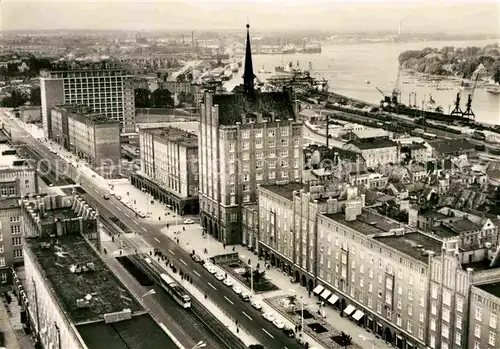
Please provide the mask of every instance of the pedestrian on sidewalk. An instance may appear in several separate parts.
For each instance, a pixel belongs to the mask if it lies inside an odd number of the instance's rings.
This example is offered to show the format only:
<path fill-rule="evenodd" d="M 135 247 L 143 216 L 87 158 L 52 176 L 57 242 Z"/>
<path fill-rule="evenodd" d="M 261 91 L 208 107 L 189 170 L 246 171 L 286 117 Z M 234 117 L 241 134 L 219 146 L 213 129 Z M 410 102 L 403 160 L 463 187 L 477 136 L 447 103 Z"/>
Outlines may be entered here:
<path fill-rule="evenodd" d="M 235 252 L 235 247 L 233 245 L 232 252 Z"/>

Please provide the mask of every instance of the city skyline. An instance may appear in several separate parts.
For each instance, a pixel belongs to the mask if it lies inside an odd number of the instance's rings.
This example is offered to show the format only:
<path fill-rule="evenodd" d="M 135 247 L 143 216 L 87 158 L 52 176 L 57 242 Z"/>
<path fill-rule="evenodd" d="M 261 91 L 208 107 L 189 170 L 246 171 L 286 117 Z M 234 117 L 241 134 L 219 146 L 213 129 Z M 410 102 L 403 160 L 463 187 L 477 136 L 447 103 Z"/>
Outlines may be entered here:
<path fill-rule="evenodd" d="M 363 2 L 316 1 L 306 3 L 302 1 L 237 1 L 221 2 L 197 0 L 179 1 L 123 2 L 118 0 L 85 2 L 78 0 L 70 0 L 63 2 L 32 1 L 26 2 L 14 2 L 9 0 L 2 2 L 2 31 L 31 30 L 85 29 L 98 30 L 170 30 L 189 29 L 222 30 L 237 29 L 249 19 L 255 31 L 277 30 L 370 31 L 397 31 L 401 22 L 403 32 L 441 32 L 459 34 L 495 34 L 500 32 L 500 7 L 493 1 L 448 1 L 437 4 L 427 1 L 401 1 L 385 3 L 373 1 Z M 113 13 L 112 19 L 107 15 Z"/>

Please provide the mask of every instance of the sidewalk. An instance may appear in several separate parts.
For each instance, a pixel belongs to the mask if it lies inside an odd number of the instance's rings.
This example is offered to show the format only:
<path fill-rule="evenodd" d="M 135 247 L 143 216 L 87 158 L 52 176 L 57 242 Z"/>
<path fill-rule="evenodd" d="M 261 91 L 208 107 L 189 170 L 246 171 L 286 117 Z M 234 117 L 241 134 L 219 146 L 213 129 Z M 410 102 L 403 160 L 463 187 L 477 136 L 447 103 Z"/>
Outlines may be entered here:
<path fill-rule="evenodd" d="M 190 252 L 194 249 L 198 255 L 204 258 L 226 253 L 231 253 L 233 249 L 239 254 L 241 260 L 246 262 L 250 259 L 253 266 L 256 266 L 258 262 L 263 269 L 264 264 L 264 260 L 259 260 L 257 256 L 243 246 L 237 245 L 224 248 L 222 244 L 209 235 L 205 238 L 201 237 L 202 230 L 200 227 L 186 226 L 186 231 L 182 231 L 177 234 L 175 229 L 162 228 L 162 233 L 169 237 L 173 240 L 175 237 L 179 238 L 180 244 L 186 251 Z M 263 299 L 279 296 L 287 296 L 293 294 L 299 299 L 301 298 L 305 300 L 304 309 L 308 309 L 312 313 L 317 313 L 319 299 L 311 294 L 310 298 L 306 289 L 297 283 L 290 283 L 288 276 L 284 274 L 272 266 L 266 273 L 266 274 L 274 284 L 280 288 L 280 290 L 262 293 L 253 296 L 260 301 L 263 307 L 263 312 L 269 311 L 278 316 L 286 323 L 290 322 L 279 314 L 269 305 Z M 348 319 L 340 317 L 340 313 L 329 306 L 324 306 L 322 310 L 325 316 L 324 321 L 328 323 L 336 330 L 345 332 L 353 337 L 353 342 L 362 348 L 371 349 L 385 349 L 392 348 L 383 341 Z M 306 334 L 306 341 L 312 344 L 316 342 Z M 203 254 L 205 247 L 207 250 L 207 254 Z"/>

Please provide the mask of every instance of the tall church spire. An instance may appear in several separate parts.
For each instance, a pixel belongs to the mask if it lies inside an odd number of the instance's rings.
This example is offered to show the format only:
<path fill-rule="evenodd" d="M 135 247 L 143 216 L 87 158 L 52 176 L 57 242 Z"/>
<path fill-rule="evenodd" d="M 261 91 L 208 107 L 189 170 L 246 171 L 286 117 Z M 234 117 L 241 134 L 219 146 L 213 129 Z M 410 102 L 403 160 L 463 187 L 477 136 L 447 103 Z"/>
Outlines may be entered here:
<path fill-rule="evenodd" d="M 246 25 L 247 31 L 246 47 L 245 58 L 245 65 L 243 78 L 244 80 L 244 94 L 254 94 L 254 82 L 255 76 L 253 71 L 253 67 L 251 49 L 249 30 L 250 26 L 249 24 Z"/>

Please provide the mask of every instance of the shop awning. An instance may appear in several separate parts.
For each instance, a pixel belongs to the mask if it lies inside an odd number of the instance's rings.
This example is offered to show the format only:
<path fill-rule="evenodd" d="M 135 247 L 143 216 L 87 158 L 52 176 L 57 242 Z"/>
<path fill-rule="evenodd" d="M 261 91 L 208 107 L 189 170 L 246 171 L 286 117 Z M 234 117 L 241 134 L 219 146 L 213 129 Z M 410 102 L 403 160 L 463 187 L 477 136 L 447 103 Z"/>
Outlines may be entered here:
<path fill-rule="evenodd" d="M 333 306 L 339 299 L 339 297 L 335 295 L 333 295 L 328 299 L 328 303 L 332 304 Z"/>
<path fill-rule="evenodd" d="M 332 292 L 328 290 L 325 289 L 321 295 L 321 296 L 323 299 L 327 299 L 331 294 Z"/>
<path fill-rule="evenodd" d="M 315 289 L 313 291 L 314 294 L 318 294 L 319 295 L 324 289 L 325 288 L 321 285 L 317 285 Z"/>
<path fill-rule="evenodd" d="M 355 307 L 351 305 L 348 305 L 344 310 L 344 315 L 345 313 L 348 317 L 349 316 L 355 311 Z"/>
<path fill-rule="evenodd" d="M 352 317 L 357 321 L 359 321 L 364 315 L 364 313 L 362 311 L 358 310 L 357 310 Z"/>

